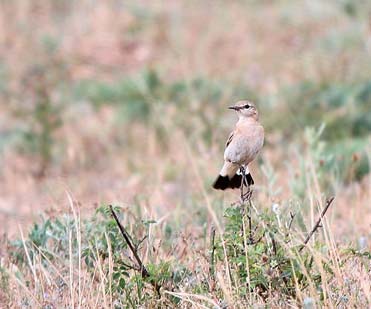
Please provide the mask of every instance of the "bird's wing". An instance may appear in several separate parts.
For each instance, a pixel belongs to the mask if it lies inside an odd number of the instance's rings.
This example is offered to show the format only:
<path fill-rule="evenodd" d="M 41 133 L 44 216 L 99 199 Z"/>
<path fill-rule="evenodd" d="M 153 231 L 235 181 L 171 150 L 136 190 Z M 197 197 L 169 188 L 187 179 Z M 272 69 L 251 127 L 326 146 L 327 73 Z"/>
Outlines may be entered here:
<path fill-rule="evenodd" d="M 228 139 L 225 145 L 225 148 L 227 148 L 232 141 L 234 136 L 235 131 L 232 131 L 228 138 Z"/>
<path fill-rule="evenodd" d="M 240 143 L 241 135 L 238 131 L 239 130 L 235 130 L 229 135 L 225 148 L 224 157 L 225 161 L 233 162 L 237 162 L 238 161 L 236 157 L 240 151 L 239 147 Z"/>

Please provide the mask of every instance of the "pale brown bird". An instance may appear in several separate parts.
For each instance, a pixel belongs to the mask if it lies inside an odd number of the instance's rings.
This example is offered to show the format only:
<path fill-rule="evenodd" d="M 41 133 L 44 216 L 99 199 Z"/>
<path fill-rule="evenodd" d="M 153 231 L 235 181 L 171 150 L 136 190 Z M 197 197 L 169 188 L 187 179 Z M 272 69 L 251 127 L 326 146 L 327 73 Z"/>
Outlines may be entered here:
<path fill-rule="evenodd" d="M 224 156 L 224 164 L 220 172 L 218 177 L 214 183 L 212 188 L 224 190 L 228 188 L 240 188 L 242 183 L 242 170 L 245 174 L 245 185 L 248 186 L 255 184 L 248 168 L 248 164 L 253 161 L 263 146 L 264 140 L 264 127 L 259 123 L 258 112 L 255 105 L 251 102 L 244 100 L 238 102 L 233 106 L 228 107 L 237 112 L 239 118 L 234 131 L 230 135 L 227 141 Z"/>

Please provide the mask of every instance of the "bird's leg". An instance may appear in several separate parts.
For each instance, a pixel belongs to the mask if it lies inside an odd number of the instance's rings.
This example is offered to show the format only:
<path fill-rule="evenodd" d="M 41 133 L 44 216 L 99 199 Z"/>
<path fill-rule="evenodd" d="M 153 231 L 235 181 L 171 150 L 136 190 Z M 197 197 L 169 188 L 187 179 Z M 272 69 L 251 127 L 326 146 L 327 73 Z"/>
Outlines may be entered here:
<path fill-rule="evenodd" d="M 246 175 L 246 171 L 244 167 L 244 166 L 241 165 L 240 168 L 240 172 L 242 176 L 240 191 L 241 193 L 241 203 L 243 203 L 251 199 L 252 195 L 252 191 L 248 182 Z M 244 186 L 246 186 L 247 190 L 248 191 L 244 192 Z"/>
<path fill-rule="evenodd" d="M 251 200 L 252 195 L 252 191 L 250 187 L 251 186 L 247 186 L 247 191 L 245 192 L 243 197 L 245 201 L 247 201 Z"/>
<path fill-rule="evenodd" d="M 245 215 L 246 211 L 246 205 L 247 207 L 247 214 L 246 214 L 248 221 L 249 238 L 249 242 L 252 244 L 254 243 L 252 226 L 251 209 L 251 203 L 252 191 L 249 184 L 246 176 L 246 172 L 244 166 L 240 165 L 240 172 L 242 176 L 240 191 L 241 205 L 242 206 L 243 206 L 242 210 Z M 247 190 L 248 191 L 244 192 L 244 186 L 246 186 Z M 248 200 L 249 204 L 247 206 L 246 203 Z"/>
<path fill-rule="evenodd" d="M 241 204 L 244 204 L 245 200 L 244 186 L 245 180 L 245 170 L 243 166 L 241 164 L 239 171 L 240 169 L 240 172 L 242 176 L 241 180 L 240 193 Z"/>

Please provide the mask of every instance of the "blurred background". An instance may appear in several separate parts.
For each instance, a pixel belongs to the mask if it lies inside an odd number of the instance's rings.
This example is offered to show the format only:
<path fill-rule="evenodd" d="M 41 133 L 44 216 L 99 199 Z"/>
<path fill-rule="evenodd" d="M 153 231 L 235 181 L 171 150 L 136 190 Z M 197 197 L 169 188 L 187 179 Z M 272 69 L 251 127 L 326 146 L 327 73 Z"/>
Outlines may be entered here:
<path fill-rule="evenodd" d="M 371 209 L 370 159 L 371 149 L 371 3 L 364 1 L 336 0 L 330 1 L 118 1 L 68 0 L 12 1 L 0 0 L 0 221 L 3 232 L 10 234 L 18 233 L 17 222 L 26 227 L 43 213 L 53 216 L 70 211 L 66 191 L 79 203 L 82 212 L 90 212 L 101 203 L 135 204 L 155 218 L 165 217 L 186 226 L 197 217 L 201 227 L 207 220 L 207 212 L 203 196 L 209 196 L 214 209 L 221 209 L 238 196 L 236 192 L 221 193 L 210 189 L 222 163 L 224 144 L 237 116 L 225 108 L 241 98 L 256 101 L 266 133 L 265 147 L 258 161 L 252 165 L 258 199 L 268 206 L 272 203 L 314 203 L 321 198 L 336 194 L 336 206 L 332 213 L 335 234 L 346 239 L 370 235 Z"/>

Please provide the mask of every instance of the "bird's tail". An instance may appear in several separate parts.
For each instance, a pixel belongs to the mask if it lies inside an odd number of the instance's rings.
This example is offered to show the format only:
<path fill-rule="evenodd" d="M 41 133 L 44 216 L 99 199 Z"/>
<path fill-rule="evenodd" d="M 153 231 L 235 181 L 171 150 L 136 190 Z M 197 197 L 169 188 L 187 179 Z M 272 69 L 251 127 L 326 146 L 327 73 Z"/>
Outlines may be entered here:
<path fill-rule="evenodd" d="M 240 188 L 242 183 L 242 174 L 240 169 L 239 169 L 233 173 L 233 175 L 227 173 L 224 175 L 223 174 L 224 167 L 218 177 L 213 184 L 213 188 L 216 189 L 224 190 L 229 188 L 233 189 L 238 188 Z M 245 174 L 244 183 L 245 186 L 249 186 L 254 184 L 254 181 L 247 167 L 246 169 L 244 169 Z"/>

